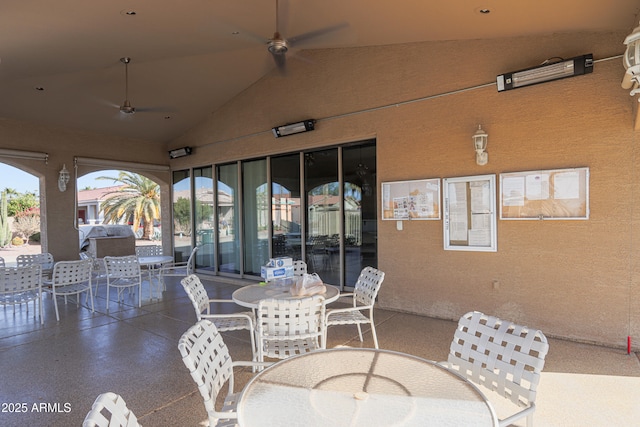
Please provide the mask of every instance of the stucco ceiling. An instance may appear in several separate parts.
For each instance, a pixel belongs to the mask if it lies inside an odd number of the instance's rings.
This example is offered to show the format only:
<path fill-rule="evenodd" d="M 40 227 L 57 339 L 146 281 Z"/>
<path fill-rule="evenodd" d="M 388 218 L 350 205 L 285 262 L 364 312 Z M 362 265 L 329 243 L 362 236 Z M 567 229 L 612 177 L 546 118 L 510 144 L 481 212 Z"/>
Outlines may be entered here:
<path fill-rule="evenodd" d="M 276 27 L 276 0 L 24 0 L 1 2 L 0 11 L 0 116 L 165 143 L 188 130 L 267 73 L 278 72 L 266 46 Z M 303 44 L 287 61 L 304 60 L 305 50 L 394 44 L 437 40 L 480 39 L 579 31 L 627 31 L 635 27 L 640 5 L 639 0 L 546 0 L 532 1 L 478 0 L 440 1 L 412 0 L 280 0 L 280 30 L 286 38 L 336 26 L 337 30 L 325 33 Z M 130 57 L 128 98 L 138 112 L 123 118 L 118 109 L 125 99 L 125 69 L 120 57 Z"/>

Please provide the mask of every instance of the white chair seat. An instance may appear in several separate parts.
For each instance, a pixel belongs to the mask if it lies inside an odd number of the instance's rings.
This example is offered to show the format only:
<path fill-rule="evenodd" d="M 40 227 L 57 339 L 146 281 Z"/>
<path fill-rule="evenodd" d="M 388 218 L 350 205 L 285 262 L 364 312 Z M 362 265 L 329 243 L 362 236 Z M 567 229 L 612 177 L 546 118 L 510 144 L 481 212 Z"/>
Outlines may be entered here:
<path fill-rule="evenodd" d="M 241 312 L 234 315 L 224 315 L 224 317 L 215 317 L 215 315 L 209 315 L 203 314 L 199 317 L 203 319 L 207 319 L 213 322 L 218 330 L 222 332 L 240 330 L 246 330 L 251 326 L 248 321 L 247 316 L 251 318 L 253 324 L 255 321 L 255 315 L 251 312 Z"/>
<path fill-rule="evenodd" d="M 362 324 L 366 323 L 370 323 L 370 319 L 366 316 L 360 311 L 349 311 L 345 312 L 332 312 L 331 316 L 327 319 L 327 326 L 332 325 Z"/>

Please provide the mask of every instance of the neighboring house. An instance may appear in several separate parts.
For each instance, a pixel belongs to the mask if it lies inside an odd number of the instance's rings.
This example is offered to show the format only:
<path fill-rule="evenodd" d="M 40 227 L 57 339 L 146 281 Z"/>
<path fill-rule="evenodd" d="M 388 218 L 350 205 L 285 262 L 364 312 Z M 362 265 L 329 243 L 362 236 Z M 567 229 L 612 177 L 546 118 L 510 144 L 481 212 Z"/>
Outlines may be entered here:
<path fill-rule="evenodd" d="M 103 213 L 100 211 L 101 203 L 108 198 L 108 194 L 118 190 L 124 186 L 121 185 L 88 190 L 82 190 L 78 191 L 77 207 L 78 211 L 77 216 L 79 224 L 102 224 L 104 219 Z"/>

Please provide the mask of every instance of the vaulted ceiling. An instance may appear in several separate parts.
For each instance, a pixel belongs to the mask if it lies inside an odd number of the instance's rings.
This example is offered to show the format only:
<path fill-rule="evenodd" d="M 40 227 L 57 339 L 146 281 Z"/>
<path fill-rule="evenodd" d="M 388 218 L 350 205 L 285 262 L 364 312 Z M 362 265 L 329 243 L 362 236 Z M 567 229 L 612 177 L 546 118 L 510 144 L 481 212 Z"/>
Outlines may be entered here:
<path fill-rule="evenodd" d="M 25 0 L 3 2 L 0 9 L 0 116 L 165 143 L 185 132 L 266 74 L 281 72 L 266 46 L 276 29 L 293 44 L 285 61 L 305 61 L 305 50 L 398 44 L 425 41 L 496 38 L 578 31 L 629 31 L 636 26 L 640 4 L 639 0 L 545 0 L 522 2 L 495 0 L 428 1 L 424 0 L 279 0 L 276 21 L 276 0 Z M 118 110 L 126 98 L 136 110 L 135 114 L 123 114 Z M 128 84 L 126 88 L 124 56 L 131 59 L 127 66 Z"/>

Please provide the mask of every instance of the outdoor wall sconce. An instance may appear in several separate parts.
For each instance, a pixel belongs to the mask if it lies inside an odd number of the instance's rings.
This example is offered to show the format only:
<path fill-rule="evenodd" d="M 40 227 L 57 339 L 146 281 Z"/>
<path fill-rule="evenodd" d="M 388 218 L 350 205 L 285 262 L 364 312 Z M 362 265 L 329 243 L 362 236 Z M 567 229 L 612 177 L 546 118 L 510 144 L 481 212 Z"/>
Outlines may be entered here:
<path fill-rule="evenodd" d="M 70 174 L 68 170 L 66 168 L 66 164 L 63 164 L 63 168 L 59 171 L 58 184 L 59 191 L 64 192 L 70 179 Z"/>
<path fill-rule="evenodd" d="M 640 25 L 633 30 L 631 34 L 626 37 L 624 43 L 627 47 L 623 59 L 623 64 L 626 70 L 621 85 L 623 89 L 631 89 L 630 93 L 631 97 L 640 92 L 640 88 L 638 87 L 640 84 Z"/>
<path fill-rule="evenodd" d="M 481 125 L 478 125 L 478 129 L 472 137 L 476 154 L 476 164 L 483 166 L 488 163 L 488 153 L 485 151 L 487 147 L 488 138 L 488 134 L 481 129 Z"/>

